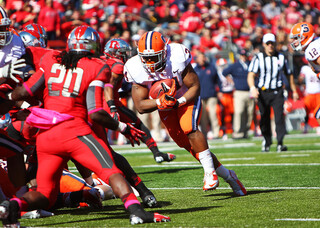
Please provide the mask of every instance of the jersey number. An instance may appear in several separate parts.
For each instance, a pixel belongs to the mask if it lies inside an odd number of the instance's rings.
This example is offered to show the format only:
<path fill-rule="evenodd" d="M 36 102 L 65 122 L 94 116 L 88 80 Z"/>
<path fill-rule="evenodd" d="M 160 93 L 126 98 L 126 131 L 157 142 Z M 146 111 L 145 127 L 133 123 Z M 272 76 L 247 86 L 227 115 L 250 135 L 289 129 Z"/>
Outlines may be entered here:
<path fill-rule="evenodd" d="M 310 52 L 309 53 L 312 58 L 313 58 L 319 54 L 317 50 L 315 49 L 317 48 L 312 48 Z"/>
<path fill-rule="evenodd" d="M 84 70 L 80 68 L 77 68 L 73 70 L 66 70 L 64 66 L 61 66 L 60 64 L 54 63 L 51 69 L 51 73 L 56 74 L 58 70 L 60 72 L 58 77 L 50 77 L 48 80 L 48 85 L 49 95 L 52 96 L 59 96 L 61 95 L 65 97 L 75 97 L 79 95 L 80 88 Z M 53 90 L 53 83 L 59 84 L 63 83 L 64 82 L 62 89 L 63 90 L 59 89 Z M 75 77 L 77 78 L 74 81 L 71 86 L 72 78 Z"/>

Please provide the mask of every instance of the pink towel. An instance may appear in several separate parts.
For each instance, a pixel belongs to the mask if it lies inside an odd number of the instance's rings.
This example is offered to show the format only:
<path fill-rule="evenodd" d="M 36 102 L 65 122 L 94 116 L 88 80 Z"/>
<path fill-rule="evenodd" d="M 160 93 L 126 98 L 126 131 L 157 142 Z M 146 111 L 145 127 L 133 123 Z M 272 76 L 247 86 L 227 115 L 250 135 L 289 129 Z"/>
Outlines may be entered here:
<path fill-rule="evenodd" d="M 57 124 L 64 121 L 69 120 L 75 118 L 72 116 L 67 114 L 63 114 L 53 110 L 45 109 L 41 108 L 33 107 L 28 109 L 31 111 L 31 114 L 27 117 L 26 122 L 32 126 L 42 129 L 48 129 Z"/>

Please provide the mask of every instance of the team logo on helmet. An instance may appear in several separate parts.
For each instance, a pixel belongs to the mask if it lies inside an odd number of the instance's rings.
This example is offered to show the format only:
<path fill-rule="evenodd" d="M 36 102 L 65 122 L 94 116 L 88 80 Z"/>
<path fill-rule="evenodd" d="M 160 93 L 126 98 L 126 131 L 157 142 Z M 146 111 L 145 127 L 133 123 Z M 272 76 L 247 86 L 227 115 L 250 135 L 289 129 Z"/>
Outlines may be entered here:
<path fill-rule="evenodd" d="M 131 51 L 132 49 L 128 43 L 121 39 L 115 38 L 117 39 L 112 39 L 107 42 L 104 49 L 104 53 L 106 57 L 114 57 L 123 61 L 124 62 L 128 61 L 127 60 L 131 55 Z"/>
<path fill-rule="evenodd" d="M 67 43 L 67 51 L 70 52 L 79 52 L 77 53 L 85 52 L 89 52 L 94 54 L 98 54 L 100 51 L 100 38 L 98 32 L 94 29 L 88 26 L 79 26 L 75 28 L 74 28 L 69 35 Z"/>
<path fill-rule="evenodd" d="M 300 51 L 308 46 L 312 41 L 315 36 L 314 30 L 313 26 L 309 23 L 305 22 L 301 22 L 294 25 L 291 29 L 289 36 L 290 39 L 293 39 L 293 43 L 292 41 L 291 46 L 295 51 Z"/>
<path fill-rule="evenodd" d="M 161 33 L 152 31 L 144 34 L 140 39 L 138 43 L 138 54 L 143 65 L 146 70 L 150 72 L 158 72 L 162 71 L 166 63 L 167 58 L 167 42 L 166 40 Z"/>

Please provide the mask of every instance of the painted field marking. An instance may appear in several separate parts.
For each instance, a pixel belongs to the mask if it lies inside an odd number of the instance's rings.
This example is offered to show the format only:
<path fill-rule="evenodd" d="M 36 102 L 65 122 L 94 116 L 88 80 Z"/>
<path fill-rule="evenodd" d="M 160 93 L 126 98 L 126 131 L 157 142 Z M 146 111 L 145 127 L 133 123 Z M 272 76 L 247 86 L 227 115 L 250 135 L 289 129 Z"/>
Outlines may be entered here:
<path fill-rule="evenodd" d="M 249 190 L 319 190 L 320 188 L 320 187 L 247 187 L 246 185 L 246 189 Z M 152 190 L 193 190 L 202 189 L 202 187 L 165 187 L 163 188 L 149 188 Z M 228 187 L 219 187 L 216 189 L 229 190 L 232 188 Z"/>
<path fill-rule="evenodd" d="M 280 219 L 275 219 L 275 221 L 320 221 L 320 219 L 314 218 L 284 218 Z"/>
<path fill-rule="evenodd" d="M 242 167 L 261 166 L 265 166 L 263 167 L 270 166 L 320 166 L 320 163 L 272 163 L 266 163 L 264 164 L 224 164 L 225 167 Z M 151 165 L 134 166 L 133 168 L 155 168 L 160 167 L 158 168 L 171 167 L 202 167 L 201 165 L 195 162 L 189 165 L 183 164 L 178 163 L 180 162 L 170 162 L 170 163 L 158 165 L 157 164 Z"/>
<path fill-rule="evenodd" d="M 309 154 L 295 154 L 287 155 L 284 154 L 279 156 L 280 157 L 308 157 L 311 155 Z"/>
<path fill-rule="evenodd" d="M 257 158 L 253 157 L 246 157 L 244 158 L 222 158 L 218 160 L 223 161 L 232 161 L 247 160 L 254 160 Z"/>

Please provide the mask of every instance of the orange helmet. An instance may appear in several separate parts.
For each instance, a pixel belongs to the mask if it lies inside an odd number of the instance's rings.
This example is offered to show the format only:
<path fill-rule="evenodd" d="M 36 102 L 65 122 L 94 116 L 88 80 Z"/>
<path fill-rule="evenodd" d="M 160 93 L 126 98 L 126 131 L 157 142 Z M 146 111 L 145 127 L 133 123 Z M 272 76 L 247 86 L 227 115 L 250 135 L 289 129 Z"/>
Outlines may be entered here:
<path fill-rule="evenodd" d="M 309 23 L 305 22 L 301 22 L 294 25 L 291 29 L 289 37 L 289 38 L 294 40 L 293 41 L 291 44 L 292 49 L 296 51 L 300 51 L 304 48 L 310 44 L 313 39 L 315 35 L 313 26 Z"/>
<path fill-rule="evenodd" d="M 164 37 L 161 33 L 152 31 L 148 32 L 147 32 L 139 39 L 138 44 L 138 54 L 145 69 L 149 71 L 150 72 L 157 72 L 162 70 L 166 63 L 167 51 L 167 43 Z"/>

